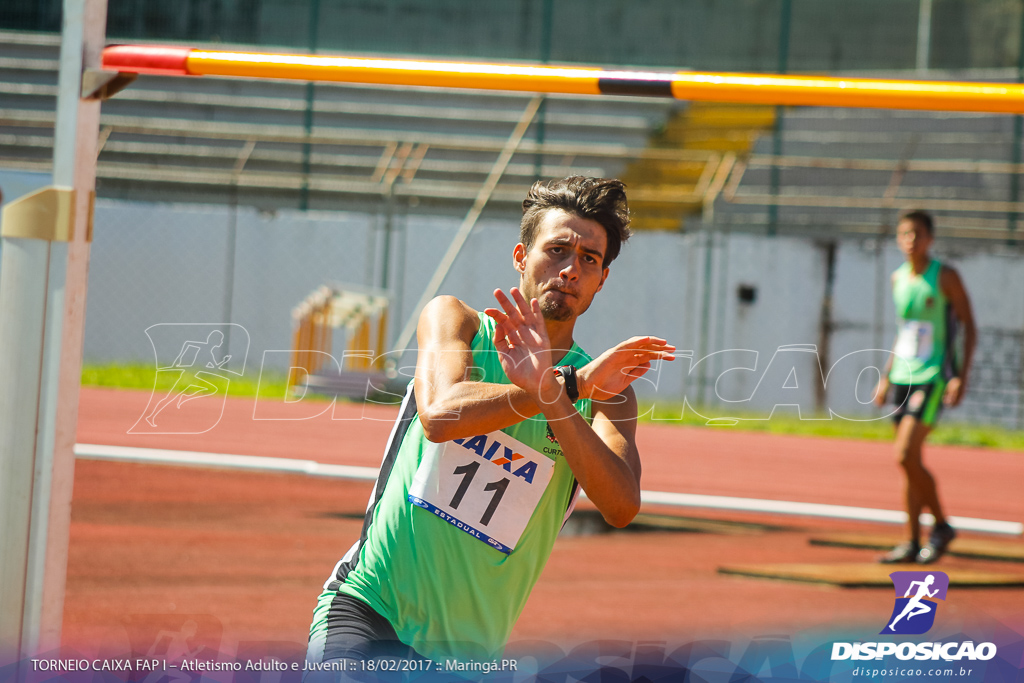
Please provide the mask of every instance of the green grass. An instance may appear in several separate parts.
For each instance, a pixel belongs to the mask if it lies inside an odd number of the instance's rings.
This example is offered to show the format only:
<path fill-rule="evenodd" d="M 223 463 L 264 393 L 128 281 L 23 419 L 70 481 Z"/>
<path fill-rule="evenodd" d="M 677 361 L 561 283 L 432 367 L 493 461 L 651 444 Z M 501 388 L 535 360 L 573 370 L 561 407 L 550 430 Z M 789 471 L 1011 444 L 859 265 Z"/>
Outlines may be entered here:
<path fill-rule="evenodd" d="M 892 424 L 888 419 L 859 422 L 836 418 L 829 420 L 800 420 L 788 415 L 774 417 L 770 420 L 758 419 L 752 414 L 733 426 L 706 424 L 704 419 L 689 410 L 683 411 L 682 405 L 660 402 L 655 405 L 641 403 L 639 420 L 655 424 L 695 426 L 710 429 L 731 429 L 779 434 L 884 441 L 893 440 Z M 135 364 L 88 364 L 83 366 L 82 385 L 151 390 L 167 391 L 173 387 L 177 376 L 171 372 L 157 373 L 153 365 Z M 1024 451 L 1024 431 L 1007 430 L 996 426 L 940 422 L 939 426 L 929 437 L 929 443 L 980 447 Z M 285 372 L 265 373 L 260 382 L 247 378 L 232 378 L 227 393 L 232 396 L 283 399 L 287 392 Z M 325 396 L 311 395 L 305 400 L 330 400 Z M 708 414 L 715 414 L 716 410 L 708 410 Z"/>
<path fill-rule="evenodd" d="M 152 365 L 136 364 L 84 364 L 82 372 L 82 386 L 95 386 L 164 391 L 172 389 L 179 377 L 178 373 L 170 372 L 158 373 Z M 256 397 L 270 399 L 284 399 L 287 389 L 285 372 L 270 373 L 265 371 L 260 381 L 247 377 L 232 377 L 227 392 L 229 396 L 246 397 Z"/>

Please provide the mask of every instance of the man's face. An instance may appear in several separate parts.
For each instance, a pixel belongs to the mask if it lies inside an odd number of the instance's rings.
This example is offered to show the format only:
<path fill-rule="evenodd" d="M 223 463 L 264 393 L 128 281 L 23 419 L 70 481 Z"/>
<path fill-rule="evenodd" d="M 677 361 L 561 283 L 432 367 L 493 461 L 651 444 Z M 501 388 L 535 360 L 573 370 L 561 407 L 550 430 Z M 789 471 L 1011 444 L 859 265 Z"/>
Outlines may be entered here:
<path fill-rule="evenodd" d="M 526 299 L 537 298 L 545 320 L 564 321 L 576 318 L 588 309 L 594 296 L 602 287 L 609 270 L 602 265 L 607 246 L 606 230 L 596 221 L 582 218 L 559 209 L 551 209 L 544 213 L 538 226 L 532 247 L 527 251 L 523 244 L 517 244 L 514 253 L 514 266 L 521 276 L 520 289 Z"/>
<path fill-rule="evenodd" d="M 928 232 L 917 220 L 902 220 L 897 227 L 897 242 L 901 251 L 909 257 L 926 255 L 934 239 Z"/>

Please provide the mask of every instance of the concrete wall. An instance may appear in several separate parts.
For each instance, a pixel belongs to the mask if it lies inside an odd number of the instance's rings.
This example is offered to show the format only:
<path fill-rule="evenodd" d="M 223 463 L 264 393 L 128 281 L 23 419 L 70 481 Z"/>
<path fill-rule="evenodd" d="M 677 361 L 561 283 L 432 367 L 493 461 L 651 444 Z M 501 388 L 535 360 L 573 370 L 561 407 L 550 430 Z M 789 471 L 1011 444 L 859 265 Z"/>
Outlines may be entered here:
<path fill-rule="evenodd" d="M 744 234 L 686 234 L 648 233 L 635 236 L 611 268 L 610 279 L 578 326 L 577 340 L 594 355 L 631 336 L 651 334 L 667 338 L 682 350 L 680 360 L 656 369 L 636 385 L 641 397 L 715 406 L 703 412 L 708 417 L 768 418 L 773 409 L 805 417 L 821 405 L 844 417 L 878 417 L 868 401 L 878 373 L 865 368 L 884 364 L 885 354 L 865 351 L 890 348 L 895 330 L 888 276 L 902 259 L 893 244 L 862 240 L 838 242 L 834 248 L 830 336 L 822 337 L 823 304 L 828 288 L 828 245 L 805 239 Z M 225 207 L 97 201 L 86 324 L 85 357 L 88 362 L 155 362 L 154 350 L 145 330 L 156 323 L 238 324 L 250 334 L 246 374 L 258 372 L 265 350 L 291 349 L 291 309 L 309 293 L 326 282 L 373 288 L 382 282 L 383 218 L 366 214 L 281 211 L 275 214 Z M 969 249 L 938 241 L 937 254 L 958 267 L 971 293 L 979 327 L 1007 331 L 1003 345 L 1019 343 L 1024 324 L 1024 261 L 1018 252 L 995 247 Z M 392 340 L 406 321 L 458 227 L 458 218 L 398 215 L 392 224 L 390 282 L 395 292 Z M 514 220 L 481 220 L 441 289 L 480 309 L 491 305 L 493 289 L 517 284 L 510 254 L 519 234 Z M 1008 420 L 1020 412 L 1017 396 L 986 396 L 978 389 L 970 396 L 980 404 L 1000 400 Z M 245 356 L 244 335 L 232 336 L 230 353 Z M 284 370 L 286 354 L 271 360 L 273 369 Z M 752 302 L 739 299 L 740 287 L 755 294 Z M 958 413 L 985 419 L 985 408 Z M 1013 348 L 995 349 L 1012 363 Z M 402 362 L 414 363 L 413 351 Z"/>

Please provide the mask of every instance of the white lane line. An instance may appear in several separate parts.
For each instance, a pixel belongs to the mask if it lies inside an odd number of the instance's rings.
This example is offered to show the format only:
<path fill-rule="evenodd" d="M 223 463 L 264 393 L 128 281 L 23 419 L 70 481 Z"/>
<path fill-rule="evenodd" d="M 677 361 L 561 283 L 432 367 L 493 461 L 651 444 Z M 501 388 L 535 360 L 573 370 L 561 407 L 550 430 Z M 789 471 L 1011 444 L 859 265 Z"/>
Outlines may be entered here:
<path fill-rule="evenodd" d="M 362 467 L 324 464 L 309 460 L 114 446 L 76 444 L 74 448 L 76 456 L 85 459 L 178 465 L 202 466 L 270 472 L 282 472 L 368 481 L 375 481 L 379 470 L 373 467 Z M 835 505 L 652 491 L 641 491 L 641 501 L 646 504 L 830 518 L 898 524 L 906 523 L 906 513 L 901 511 Z M 958 529 L 1008 535 L 1024 535 L 1024 523 L 953 516 L 949 521 Z M 921 516 L 923 523 L 930 524 L 934 521 L 931 515 L 925 514 Z"/>
<path fill-rule="evenodd" d="M 83 444 L 76 444 L 73 449 L 77 457 L 87 459 L 179 465 L 205 466 L 256 471 L 298 473 L 310 475 L 373 481 L 377 478 L 378 468 L 323 464 L 309 460 L 171 450 Z"/>
<path fill-rule="evenodd" d="M 664 492 L 641 491 L 642 503 L 686 507 L 693 507 L 790 515 L 819 517 L 899 524 L 905 524 L 908 516 L 902 511 L 810 503 Z M 1024 524 L 1006 521 L 950 516 L 949 521 L 957 529 L 1000 534 L 1017 535 L 1024 533 Z M 921 522 L 929 526 L 935 521 L 931 514 L 921 514 Z"/>

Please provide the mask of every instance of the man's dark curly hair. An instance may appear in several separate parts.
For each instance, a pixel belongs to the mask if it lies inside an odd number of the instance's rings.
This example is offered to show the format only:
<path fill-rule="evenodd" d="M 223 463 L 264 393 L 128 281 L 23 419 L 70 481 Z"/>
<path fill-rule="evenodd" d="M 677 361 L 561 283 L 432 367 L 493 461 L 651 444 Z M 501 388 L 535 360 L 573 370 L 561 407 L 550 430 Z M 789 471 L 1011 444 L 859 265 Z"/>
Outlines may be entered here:
<path fill-rule="evenodd" d="M 628 240 L 632 233 L 629 227 L 630 220 L 624 184 L 620 180 L 571 176 L 548 182 L 538 181 L 534 183 L 523 203 L 520 242 L 529 250 L 533 244 L 538 226 L 545 212 L 551 209 L 561 209 L 578 217 L 595 221 L 604 227 L 607 234 L 607 247 L 603 261 L 603 267 L 607 267 L 619 254 L 622 243 Z"/>
<path fill-rule="evenodd" d="M 930 237 L 934 237 L 935 231 L 933 218 L 929 213 L 923 210 L 913 210 L 900 216 L 899 222 L 908 220 L 914 222 L 923 227 Z"/>

